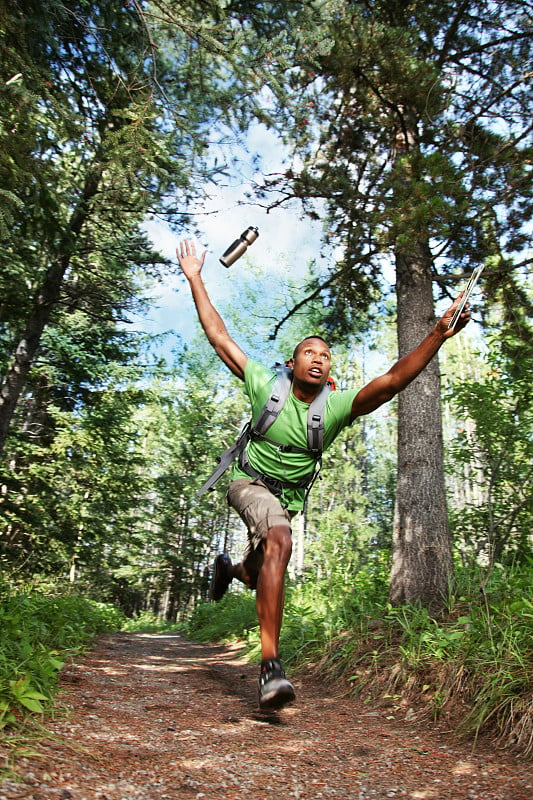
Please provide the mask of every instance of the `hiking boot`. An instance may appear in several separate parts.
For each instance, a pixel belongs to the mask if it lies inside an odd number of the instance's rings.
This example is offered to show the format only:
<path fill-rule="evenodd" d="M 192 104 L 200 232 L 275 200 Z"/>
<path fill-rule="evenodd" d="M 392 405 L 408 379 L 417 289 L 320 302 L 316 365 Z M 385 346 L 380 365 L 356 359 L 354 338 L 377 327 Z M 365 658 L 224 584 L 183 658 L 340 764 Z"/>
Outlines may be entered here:
<path fill-rule="evenodd" d="M 261 662 L 259 681 L 259 704 L 262 709 L 277 709 L 295 700 L 295 690 L 291 683 L 287 680 L 279 659 L 269 659 Z"/>
<path fill-rule="evenodd" d="M 226 592 L 233 578 L 229 574 L 229 569 L 233 565 L 230 557 L 226 554 L 220 554 L 215 559 L 213 569 L 213 573 L 210 584 L 209 591 L 209 599 L 216 602 L 220 601 Z"/>

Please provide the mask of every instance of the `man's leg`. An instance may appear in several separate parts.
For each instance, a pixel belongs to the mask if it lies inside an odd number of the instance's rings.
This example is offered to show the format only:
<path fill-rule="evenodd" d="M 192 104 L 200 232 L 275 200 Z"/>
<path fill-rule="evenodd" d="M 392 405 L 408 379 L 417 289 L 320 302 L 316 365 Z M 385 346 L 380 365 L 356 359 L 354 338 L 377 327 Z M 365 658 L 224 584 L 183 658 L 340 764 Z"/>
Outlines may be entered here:
<path fill-rule="evenodd" d="M 287 680 L 279 658 L 279 641 L 284 605 L 284 586 L 285 574 L 292 550 L 291 528 L 287 525 L 275 525 L 268 529 L 267 536 L 263 543 L 263 561 L 257 582 L 256 601 L 257 612 L 260 626 L 262 657 L 259 680 L 259 698 L 260 706 L 265 709 L 275 709 L 295 700 L 294 686 Z"/>
<path fill-rule="evenodd" d="M 228 491 L 228 502 L 239 514 L 248 528 L 249 547 L 242 561 L 234 565 L 230 563 L 226 569 L 226 580 L 236 578 L 252 589 L 256 588 L 256 604 L 259 623 L 262 654 L 259 681 L 259 701 L 262 708 L 276 709 L 295 699 L 294 688 L 286 678 L 278 656 L 279 641 L 284 605 L 284 586 L 286 569 L 292 552 L 291 522 L 292 514 L 284 509 L 275 495 L 262 482 L 239 479 L 230 484 Z"/>
<path fill-rule="evenodd" d="M 291 530 L 288 526 L 276 525 L 269 529 L 266 537 L 263 541 L 261 550 L 252 550 L 241 562 L 227 567 L 227 576 L 242 582 L 250 589 L 256 589 L 256 602 L 260 631 L 263 660 L 278 657 L 278 646 L 284 606 L 284 584 L 285 574 L 292 552 L 292 543 Z"/>
<path fill-rule="evenodd" d="M 235 565 L 221 561 L 228 556 L 219 556 L 215 563 L 219 565 L 218 575 L 224 575 L 223 592 L 235 577 L 251 589 L 256 588 L 256 606 L 260 629 L 262 656 L 259 679 L 259 698 L 260 706 L 265 709 L 277 709 L 295 699 L 294 687 L 287 679 L 280 661 L 278 651 L 284 604 L 284 587 L 286 570 L 292 551 L 292 539 L 289 525 L 273 525 L 258 546 L 247 553 L 242 561 Z"/>
<path fill-rule="evenodd" d="M 258 578 L 263 562 L 263 544 L 261 543 L 259 547 L 254 549 L 250 547 L 244 556 L 242 561 L 233 565 L 229 572 L 232 578 L 235 578 L 246 585 L 250 589 L 255 590 L 257 587 Z"/>
<path fill-rule="evenodd" d="M 288 526 L 276 525 L 268 530 L 267 536 L 263 544 L 263 561 L 257 581 L 256 602 L 260 631 L 262 654 L 262 660 L 278 658 L 279 653 L 278 649 L 284 604 L 284 586 L 285 574 L 292 550 L 291 530 Z"/>
<path fill-rule="evenodd" d="M 258 578 L 263 562 L 263 542 L 256 548 L 249 547 L 241 562 L 233 564 L 227 554 L 221 554 L 216 557 L 209 592 L 209 599 L 217 601 L 221 600 L 231 583 L 235 578 L 254 591 L 257 587 Z"/>

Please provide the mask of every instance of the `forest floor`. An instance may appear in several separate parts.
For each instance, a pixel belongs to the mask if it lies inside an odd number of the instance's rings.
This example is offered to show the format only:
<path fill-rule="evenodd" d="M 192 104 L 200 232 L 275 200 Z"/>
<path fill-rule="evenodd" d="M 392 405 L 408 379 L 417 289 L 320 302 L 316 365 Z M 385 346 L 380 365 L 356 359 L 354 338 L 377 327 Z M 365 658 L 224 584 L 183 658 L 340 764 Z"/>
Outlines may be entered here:
<path fill-rule="evenodd" d="M 387 709 L 374 709 L 346 696 L 339 685 L 324 686 L 309 678 L 292 676 L 297 692 L 297 703 L 269 715 L 258 710 L 256 689 L 257 667 L 244 661 L 236 648 L 191 643 L 178 634 L 120 634 L 100 639 L 95 648 L 66 667 L 61 674 L 60 712 L 46 726 L 49 733 L 16 760 L 16 774 L 0 784 L 0 800 L 234 800 L 276 798 L 359 800 L 403 798 L 417 800 L 533 800 L 533 767 L 483 740 L 475 747 L 429 725 L 407 722 Z"/>

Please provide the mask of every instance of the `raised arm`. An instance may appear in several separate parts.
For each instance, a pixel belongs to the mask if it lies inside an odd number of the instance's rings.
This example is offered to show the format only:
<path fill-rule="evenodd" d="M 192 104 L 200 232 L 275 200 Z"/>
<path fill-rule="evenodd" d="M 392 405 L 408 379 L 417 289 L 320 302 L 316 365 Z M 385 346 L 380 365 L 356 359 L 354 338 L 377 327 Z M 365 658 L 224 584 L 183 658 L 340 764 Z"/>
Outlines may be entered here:
<path fill-rule="evenodd" d="M 354 399 L 351 412 L 351 419 L 367 414 L 390 400 L 420 374 L 438 351 L 444 342 L 464 328 L 470 318 L 470 312 L 467 305 L 453 329 L 448 327 L 453 314 L 461 299 L 462 293 L 437 323 L 435 327 L 415 349 L 397 361 L 385 374 L 374 379 L 361 389 Z"/>
<path fill-rule="evenodd" d="M 199 319 L 209 341 L 220 358 L 237 377 L 243 380 L 247 356 L 230 336 L 222 319 L 210 300 L 201 276 L 201 272 L 205 261 L 206 251 L 199 258 L 196 254 L 195 243 L 185 239 L 180 244 L 176 251 L 179 264 L 189 283 Z"/>

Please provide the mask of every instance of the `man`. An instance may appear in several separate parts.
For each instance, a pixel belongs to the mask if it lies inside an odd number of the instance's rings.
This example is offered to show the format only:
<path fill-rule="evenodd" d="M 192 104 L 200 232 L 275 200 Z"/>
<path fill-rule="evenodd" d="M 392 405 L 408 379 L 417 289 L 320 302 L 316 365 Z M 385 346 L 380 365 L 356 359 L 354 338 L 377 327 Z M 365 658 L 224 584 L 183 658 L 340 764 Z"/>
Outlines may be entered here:
<path fill-rule="evenodd" d="M 291 392 L 268 432 L 268 438 L 249 442 L 246 449 L 246 464 L 239 462 L 233 468 L 227 496 L 229 504 L 238 512 L 248 528 L 249 544 L 241 562 L 233 565 L 227 555 L 219 555 L 215 562 L 211 598 L 220 601 L 234 577 L 255 590 L 262 654 L 259 682 L 259 700 L 261 708 L 279 708 L 295 699 L 294 687 L 286 678 L 279 658 L 278 647 L 284 603 L 284 578 L 292 550 L 291 519 L 303 506 L 306 491 L 301 482 L 313 471 L 314 461 L 307 451 L 307 410 L 328 380 L 331 354 L 326 342 L 319 336 L 310 336 L 298 344 L 288 365 L 292 372 Z M 471 315 L 466 308 L 453 329 L 448 326 L 460 296 L 420 344 L 410 353 L 399 360 L 383 375 L 374 379 L 361 389 L 329 393 L 324 412 L 324 449 L 329 446 L 342 429 L 358 417 L 372 412 L 402 390 L 425 368 L 444 342 L 467 324 Z M 249 359 L 230 336 L 222 319 L 211 302 L 201 277 L 206 251 L 198 258 L 193 241 L 183 240 L 176 252 L 181 269 L 188 280 L 199 318 L 208 340 L 220 358 L 236 376 L 245 382 L 245 391 L 251 402 L 254 418 L 269 397 L 275 378 L 274 372 Z M 289 451 L 280 449 L 280 445 L 289 447 Z"/>

